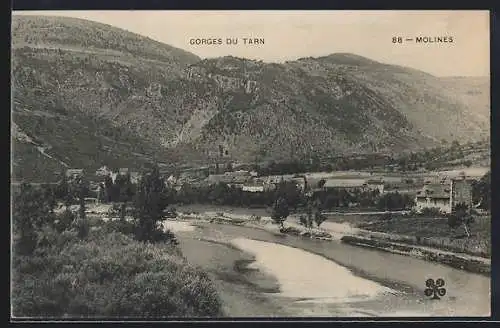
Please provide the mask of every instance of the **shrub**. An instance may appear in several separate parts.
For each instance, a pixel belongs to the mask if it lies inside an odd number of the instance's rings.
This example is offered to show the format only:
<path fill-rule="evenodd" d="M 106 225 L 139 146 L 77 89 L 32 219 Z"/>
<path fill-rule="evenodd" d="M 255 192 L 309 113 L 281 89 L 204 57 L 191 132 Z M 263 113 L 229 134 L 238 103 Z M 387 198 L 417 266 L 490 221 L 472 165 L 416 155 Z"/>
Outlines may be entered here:
<path fill-rule="evenodd" d="M 250 220 L 253 221 L 260 222 L 262 218 L 260 217 L 262 216 L 255 215 L 251 215 Z"/>
<path fill-rule="evenodd" d="M 55 227 L 57 231 L 61 232 L 70 229 L 76 217 L 75 214 L 68 209 L 67 208 L 64 212 L 57 216 L 57 218 L 55 222 Z"/>
<path fill-rule="evenodd" d="M 106 232 L 119 232 L 125 235 L 131 235 L 135 234 L 135 230 L 136 228 L 134 223 L 128 221 L 118 220 L 111 220 L 113 221 L 108 221 L 104 223 L 104 228 Z"/>
<path fill-rule="evenodd" d="M 74 236 L 73 242 L 62 244 L 60 248 L 44 249 L 44 254 L 35 252 L 34 256 L 20 256 L 15 258 L 12 299 L 14 316 L 88 318 L 111 317 L 161 318 L 168 317 L 211 317 L 221 315 L 221 302 L 211 282 L 206 274 L 190 266 L 185 259 L 180 256 L 177 249 L 163 244 L 146 244 L 135 241 L 130 237 L 115 232 L 107 233 L 101 231 L 97 233 L 91 233 L 86 240 L 80 240 Z"/>
<path fill-rule="evenodd" d="M 280 230 L 280 232 L 286 234 L 297 235 L 297 236 L 301 234 L 301 231 L 293 227 L 285 227 L 287 228 L 281 227 Z"/>

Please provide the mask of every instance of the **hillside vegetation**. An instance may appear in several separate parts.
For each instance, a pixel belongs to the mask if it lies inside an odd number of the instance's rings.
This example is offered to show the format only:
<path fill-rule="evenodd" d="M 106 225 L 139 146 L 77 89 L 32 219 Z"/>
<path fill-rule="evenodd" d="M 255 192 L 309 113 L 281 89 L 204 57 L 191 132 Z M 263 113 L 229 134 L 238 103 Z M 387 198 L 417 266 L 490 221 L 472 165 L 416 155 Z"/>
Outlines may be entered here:
<path fill-rule="evenodd" d="M 190 53 L 108 25 L 70 18 L 31 16 L 13 16 L 12 41 L 13 118 L 19 132 L 14 143 L 14 170 L 16 179 L 30 179 L 44 171 L 46 176 L 66 165 L 73 167 L 97 167 L 103 164 L 112 165 L 135 166 L 153 159 L 165 163 L 205 163 L 222 153 L 228 159 L 243 162 L 290 159 L 303 160 L 313 153 L 335 156 L 351 153 L 398 151 L 431 147 L 458 139 L 462 142 L 479 140 L 489 137 L 489 80 L 480 78 L 439 78 L 416 70 L 380 63 L 351 54 L 338 54 L 317 58 L 305 58 L 281 64 L 271 64 L 232 57 L 203 60 Z M 28 142 L 24 135 L 37 142 Z"/>

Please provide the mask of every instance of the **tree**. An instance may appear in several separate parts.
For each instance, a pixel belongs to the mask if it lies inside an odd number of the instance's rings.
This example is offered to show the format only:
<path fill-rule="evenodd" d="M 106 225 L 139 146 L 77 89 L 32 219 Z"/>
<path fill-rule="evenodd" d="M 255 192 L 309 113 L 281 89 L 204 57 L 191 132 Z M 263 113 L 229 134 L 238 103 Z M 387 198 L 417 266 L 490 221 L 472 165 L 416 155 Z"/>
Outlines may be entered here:
<path fill-rule="evenodd" d="M 344 190 L 346 189 L 341 189 L 339 193 L 339 195 L 340 205 L 343 207 L 348 207 L 351 200 L 351 196 L 348 191 Z"/>
<path fill-rule="evenodd" d="M 410 195 L 403 194 L 396 192 L 388 193 L 382 195 L 378 200 L 377 204 L 377 208 L 381 210 L 401 210 L 413 207 L 414 205 L 414 199 L 409 196 Z"/>
<path fill-rule="evenodd" d="M 470 237 L 470 231 L 469 227 L 474 221 L 474 219 L 470 213 L 469 207 L 464 203 L 459 203 L 452 209 L 452 213 L 448 217 L 448 223 L 450 227 L 454 229 L 462 225 L 466 233 L 467 237 Z"/>
<path fill-rule="evenodd" d="M 273 221 L 277 224 L 280 224 L 281 228 L 284 228 L 284 222 L 289 215 L 290 214 L 288 205 L 286 199 L 282 197 L 279 197 L 275 202 L 274 204 L 272 213 L 271 217 Z"/>
<path fill-rule="evenodd" d="M 299 203 L 303 202 L 302 194 L 295 183 L 290 181 L 281 181 L 278 185 L 276 189 L 275 195 L 275 199 L 283 198 L 289 206 L 290 204 L 295 210 Z"/>
<path fill-rule="evenodd" d="M 71 187 L 69 182 L 66 176 L 63 176 L 63 177 L 58 184 L 55 189 L 55 199 L 60 200 L 63 202 L 66 207 L 66 209 L 71 205 L 74 199 L 74 195 L 72 193 Z"/>
<path fill-rule="evenodd" d="M 326 181 L 325 179 L 322 179 L 318 181 L 317 186 L 317 187 L 321 189 L 325 185 Z"/>
<path fill-rule="evenodd" d="M 121 221 L 125 221 L 126 213 L 126 204 L 124 201 L 122 204 L 121 202 L 120 211 L 120 219 Z"/>
<path fill-rule="evenodd" d="M 116 199 L 114 200 L 121 202 L 127 202 L 131 200 L 132 200 L 134 194 L 133 185 L 131 181 L 130 173 L 125 174 L 127 175 L 118 175 L 115 180 L 114 187 L 115 185 L 115 195 Z"/>
<path fill-rule="evenodd" d="M 13 201 L 13 210 L 12 214 L 14 238 L 16 247 L 19 252 L 27 255 L 32 253 L 36 246 L 37 242 L 38 233 L 44 225 L 52 223 L 54 220 L 52 202 L 41 189 L 37 189 L 27 183 L 23 183 L 20 187 L 20 189 L 15 195 Z"/>
<path fill-rule="evenodd" d="M 76 182 L 76 185 L 78 194 L 79 206 L 78 215 L 78 219 L 76 222 L 76 226 L 78 233 L 79 238 L 84 238 L 88 235 L 89 229 L 89 225 L 86 216 L 85 196 L 88 196 L 89 188 L 87 182 L 83 178 L 79 178 Z"/>
<path fill-rule="evenodd" d="M 98 189 L 98 193 L 97 197 L 100 203 L 101 202 L 105 202 L 107 200 L 106 197 L 105 192 L 105 188 L 104 183 L 100 183 Z"/>
<path fill-rule="evenodd" d="M 313 225 L 313 220 L 314 210 L 312 202 L 312 200 L 310 199 L 307 204 L 306 211 L 306 217 L 304 217 L 304 226 L 310 229 Z"/>
<path fill-rule="evenodd" d="M 52 216 L 54 213 L 54 209 L 56 205 L 56 188 L 53 187 L 47 184 L 42 184 L 44 185 L 41 185 L 42 194 L 44 194 L 42 196 L 45 201 L 44 203 L 47 208 L 47 209 Z"/>
<path fill-rule="evenodd" d="M 107 175 L 105 178 L 104 184 L 105 196 L 106 202 L 110 202 L 113 201 L 114 190 L 113 181 L 111 177 L 112 176 Z"/>
<path fill-rule="evenodd" d="M 473 184 L 472 189 L 472 195 L 474 203 L 479 203 L 479 207 L 486 210 L 490 210 L 491 206 L 491 171 L 488 171 L 481 179 Z"/>
<path fill-rule="evenodd" d="M 321 201 L 318 199 L 311 204 L 312 213 L 313 212 L 314 214 L 313 219 L 317 226 L 318 227 L 326 220 L 326 216 L 322 214 L 323 209 L 323 205 Z M 311 221 L 311 225 L 312 227 L 312 223 Z"/>
<path fill-rule="evenodd" d="M 130 172 L 125 175 L 120 175 L 116 177 L 114 185 L 114 194 L 116 198 L 115 200 L 121 202 L 120 209 L 120 219 L 125 220 L 126 211 L 127 203 L 133 199 L 134 191 L 134 187 L 131 181 Z"/>
<path fill-rule="evenodd" d="M 212 204 L 222 205 L 226 203 L 226 198 L 229 192 L 229 188 L 227 184 L 222 182 L 220 182 L 215 185 L 211 185 L 207 195 L 208 201 Z"/>
<path fill-rule="evenodd" d="M 224 148 L 223 146 L 219 144 L 218 147 L 219 152 L 219 156 L 222 157 L 224 156 Z"/>
<path fill-rule="evenodd" d="M 326 216 L 322 213 L 320 209 L 317 208 L 314 214 L 314 222 L 316 223 L 317 227 L 321 227 L 319 226 L 326 220 Z"/>
<path fill-rule="evenodd" d="M 160 177 L 159 168 L 155 165 L 149 172 L 145 172 L 138 186 L 135 201 L 135 213 L 134 217 L 136 222 L 136 239 L 145 242 L 156 242 L 163 241 L 177 244 L 175 237 L 169 230 L 163 231 L 160 223 L 164 220 L 163 213 L 168 204 L 167 199 L 166 187 L 163 179 Z"/>

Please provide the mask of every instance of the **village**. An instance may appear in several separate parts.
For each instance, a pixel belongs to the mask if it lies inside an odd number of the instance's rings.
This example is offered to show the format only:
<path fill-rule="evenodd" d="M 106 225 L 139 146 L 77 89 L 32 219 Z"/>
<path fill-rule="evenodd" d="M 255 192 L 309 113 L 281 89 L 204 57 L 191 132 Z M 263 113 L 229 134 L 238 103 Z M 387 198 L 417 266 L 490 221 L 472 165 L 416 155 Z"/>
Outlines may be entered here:
<path fill-rule="evenodd" d="M 435 174 L 413 178 L 362 174 L 358 172 L 335 172 L 320 174 L 295 174 L 264 176 L 260 176 L 256 171 L 240 170 L 227 171 L 221 174 L 209 174 L 206 168 L 185 170 L 177 174 L 164 174 L 163 178 L 166 186 L 177 192 L 187 188 L 206 188 L 218 185 L 223 185 L 243 193 L 260 194 L 268 194 L 276 190 L 279 184 L 286 183 L 295 187 L 298 193 L 305 197 L 317 198 L 323 195 L 340 194 L 352 196 L 362 193 L 369 194 L 373 198 L 385 195 L 403 195 L 408 202 L 397 208 L 388 208 L 384 210 L 409 210 L 419 213 L 429 210 L 433 213 L 443 215 L 451 213 L 455 205 L 460 203 L 464 204 L 469 208 L 480 208 L 481 202 L 473 203 L 472 190 L 474 183 L 481 177 L 467 176 L 463 171 L 451 176 Z M 138 184 L 141 178 L 141 173 L 127 168 L 112 169 L 107 166 L 103 166 L 94 172 L 87 172 L 83 169 L 68 169 L 65 176 L 69 179 L 83 177 L 88 181 L 90 194 L 86 198 L 88 202 L 98 202 L 103 199 L 105 192 L 105 179 L 110 179 L 114 184 L 118 177 L 125 177 L 134 185 Z M 371 208 L 362 204 L 351 196 L 348 200 L 324 208 L 330 210 L 338 207 L 353 208 L 361 210 Z"/>

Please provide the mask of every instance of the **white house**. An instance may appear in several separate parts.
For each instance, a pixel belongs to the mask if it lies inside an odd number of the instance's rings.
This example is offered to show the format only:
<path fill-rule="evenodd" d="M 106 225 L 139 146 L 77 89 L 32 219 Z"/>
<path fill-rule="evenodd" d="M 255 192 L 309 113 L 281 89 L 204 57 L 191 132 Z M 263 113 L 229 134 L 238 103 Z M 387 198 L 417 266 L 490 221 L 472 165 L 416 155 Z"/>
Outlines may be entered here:
<path fill-rule="evenodd" d="M 251 192 L 264 192 L 264 185 L 243 185 L 242 187 L 242 191 Z"/>
<path fill-rule="evenodd" d="M 439 208 L 442 213 L 451 213 L 452 209 L 459 203 L 465 203 L 469 208 L 472 207 L 472 179 L 466 177 L 463 175 L 461 176 L 452 178 L 448 181 L 442 179 L 441 183 L 427 184 L 421 190 L 417 192 L 416 201 L 416 210 L 420 212 L 423 208 Z"/>
<path fill-rule="evenodd" d="M 97 170 L 96 169 L 95 175 L 98 176 L 107 176 L 111 174 L 113 172 L 106 166 L 102 166 L 102 167 Z"/>
<path fill-rule="evenodd" d="M 450 193 L 451 189 L 450 184 L 427 184 L 419 191 L 417 193 L 415 201 L 415 211 L 420 212 L 425 208 L 438 208 L 441 212 L 446 213 L 451 213 Z"/>
<path fill-rule="evenodd" d="M 83 169 L 67 169 L 66 173 L 66 177 L 70 179 L 74 179 L 83 177 L 85 173 Z"/>

